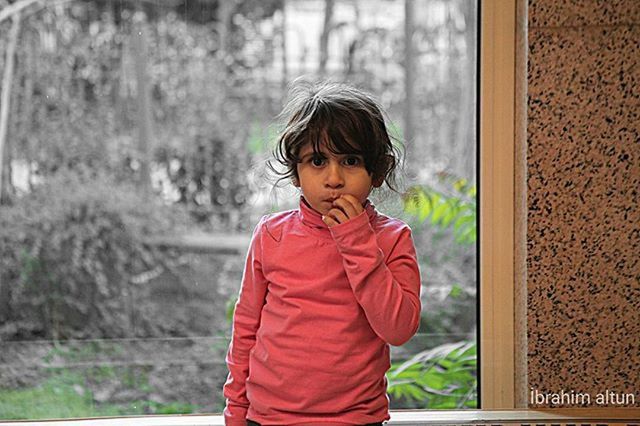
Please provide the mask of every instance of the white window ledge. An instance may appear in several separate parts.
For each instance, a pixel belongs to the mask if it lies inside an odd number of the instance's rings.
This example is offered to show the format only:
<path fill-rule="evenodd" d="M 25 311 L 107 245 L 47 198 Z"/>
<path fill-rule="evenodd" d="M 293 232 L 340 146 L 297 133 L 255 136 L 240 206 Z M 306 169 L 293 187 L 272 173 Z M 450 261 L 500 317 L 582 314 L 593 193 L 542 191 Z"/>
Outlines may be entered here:
<path fill-rule="evenodd" d="M 399 410 L 391 411 L 391 419 L 387 424 L 391 426 L 400 425 L 444 425 L 467 424 L 517 424 L 534 426 L 538 424 L 564 425 L 569 424 L 618 425 L 640 425 L 640 408 L 603 408 L 589 409 L 578 408 L 574 409 L 505 410 Z M 22 421 L 0 421 L 0 426 L 12 425 L 17 426 L 178 426 L 224 426 L 224 421 L 222 415 L 170 415 L 162 416 L 114 417 L 102 418 L 54 420 Z"/>

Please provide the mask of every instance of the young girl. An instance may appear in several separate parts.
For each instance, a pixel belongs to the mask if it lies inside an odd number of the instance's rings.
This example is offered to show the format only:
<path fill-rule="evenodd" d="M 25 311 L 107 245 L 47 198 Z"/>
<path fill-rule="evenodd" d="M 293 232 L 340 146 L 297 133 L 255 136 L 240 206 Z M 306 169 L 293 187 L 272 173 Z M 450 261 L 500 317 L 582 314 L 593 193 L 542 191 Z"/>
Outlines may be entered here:
<path fill-rule="evenodd" d="M 405 223 L 379 213 L 367 198 L 373 188 L 392 182 L 397 160 L 380 108 L 368 95 L 349 86 L 331 83 L 297 85 L 285 111 L 289 119 L 276 148 L 276 159 L 288 169 L 284 174 L 301 192 L 299 208 L 262 217 L 253 233 L 233 322 L 232 338 L 226 358 L 229 374 L 223 390 L 226 400 L 225 425 L 380 425 L 389 418 L 386 373 L 390 366 L 389 345 L 402 345 L 414 335 L 418 328 L 421 310 L 419 269 L 410 229 Z"/>

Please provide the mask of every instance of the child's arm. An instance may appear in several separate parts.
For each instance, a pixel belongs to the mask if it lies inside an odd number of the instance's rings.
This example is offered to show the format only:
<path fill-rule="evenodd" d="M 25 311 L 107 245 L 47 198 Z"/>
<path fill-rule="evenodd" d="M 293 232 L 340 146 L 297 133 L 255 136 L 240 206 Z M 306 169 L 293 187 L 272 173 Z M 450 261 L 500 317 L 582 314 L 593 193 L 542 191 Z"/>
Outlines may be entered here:
<path fill-rule="evenodd" d="M 262 227 L 262 219 L 255 228 L 247 256 L 242 281 L 240 293 L 235 309 L 231 342 L 226 357 L 229 374 L 223 389 L 223 393 L 226 399 L 226 406 L 224 410 L 225 425 L 231 425 L 246 426 L 246 415 L 249 405 L 246 395 L 245 382 L 249 373 L 249 354 L 255 344 L 257 331 L 260 324 L 261 313 L 265 300 L 267 288 L 265 279 L 262 271 L 260 231 Z"/>
<path fill-rule="evenodd" d="M 343 264 L 356 299 L 363 309 L 371 326 L 378 336 L 388 343 L 398 346 L 408 341 L 416 332 L 419 326 L 421 309 L 420 295 L 421 281 L 415 248 L 411 236 L 410 228 L 406 226 L 391 230 L 395 234 L 388 258 L 386 262 L 367 214 L 364 212 L 353 218 L 330 228 L 333 237 L 343 258 Z"/>

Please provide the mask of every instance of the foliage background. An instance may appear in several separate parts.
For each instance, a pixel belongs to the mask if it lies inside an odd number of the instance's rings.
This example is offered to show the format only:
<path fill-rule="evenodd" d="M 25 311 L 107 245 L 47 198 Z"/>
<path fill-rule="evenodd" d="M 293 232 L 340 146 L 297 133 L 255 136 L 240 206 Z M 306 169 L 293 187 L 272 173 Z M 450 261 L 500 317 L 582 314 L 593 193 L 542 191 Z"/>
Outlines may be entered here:
<path fill-rule="evenodd" d="M 161 247 L 148 243 L 152 237 L 185 234 L 247 233 L 262 213 L 295 206 L 295 193 L 274 187 L 264 165 L 278 128 L 277 115 L 285 99 L 287 85 L 298 75 L 347 81 L 373 93 L 386 106 L 393 131 L 407 137 L 403 197 L 384 192 L 374 195 L 377 207 L 408 222 L 413 228 L 423 276 L 423 322 L 418 336 L 391 354 L 397 362 L 390 374 L 392 408 L 473 406 L 475 402 L 475 185 L 475 2 L 468 0 L 333 0 L 135 1 L 92 1 L 36 2 L 22 12 L 11 86 L 9 110 L 0 193 L 0 402 L 0 418 L 30 418 L 148 413 L 222 411 L 221 387 L 227 373 L 223 361 L 229 333 L 225 309 L 238 292 L 243 256 Z M 0 70 L 6 71 L 11 19 L 0 22 Z M 0 11 L 19 2 L 0 0 Z M 140 67 L 145 69 L 144 84 L 136 76 Z M 412 48 L 407 50 L 407 32 L 411 33 Z M 412 9 L 413 25 L 404 17 Z M 142 47 L 135 35 L 145 34 Z"/>

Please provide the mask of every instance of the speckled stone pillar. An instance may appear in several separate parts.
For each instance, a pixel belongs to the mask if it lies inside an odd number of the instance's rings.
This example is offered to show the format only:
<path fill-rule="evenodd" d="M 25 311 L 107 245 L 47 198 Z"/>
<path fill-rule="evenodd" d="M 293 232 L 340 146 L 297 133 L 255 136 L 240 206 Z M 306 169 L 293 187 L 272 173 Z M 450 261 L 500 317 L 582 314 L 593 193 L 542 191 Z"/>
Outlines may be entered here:
<path fill-rule="evenodd" d="M 527 280 L 528 378 L 530 407 L 623 406 L 640 407 L 640 0 L 529 0 L 528 19 L 527 202 L 528 212 L 527 237 Z"/>

